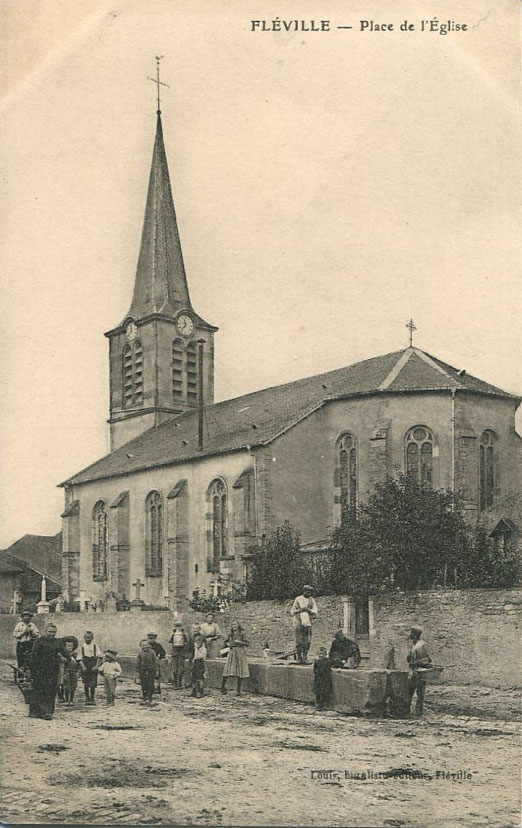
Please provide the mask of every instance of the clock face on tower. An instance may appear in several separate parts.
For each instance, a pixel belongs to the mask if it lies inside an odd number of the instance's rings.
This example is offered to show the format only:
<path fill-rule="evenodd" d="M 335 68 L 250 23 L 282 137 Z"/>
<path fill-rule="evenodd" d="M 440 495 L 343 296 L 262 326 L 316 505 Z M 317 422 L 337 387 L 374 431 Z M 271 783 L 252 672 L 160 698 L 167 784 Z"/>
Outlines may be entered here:
<path fill-rule="evenodd" d="M 194 323 L 192 319 L 189 315 L 185 314 L 181 314 L 176 321 L 176 325 L 179 332 L 183 335 L 187 336 L 191 334 L 194 330 Z"/>
<path fill-rule="evenodd" d="M 136 338 L 137 332 L 137 327 L 135 321 L 129 321 L 125 328 L 125 333 L 128 339 L 132 341 Z"/>

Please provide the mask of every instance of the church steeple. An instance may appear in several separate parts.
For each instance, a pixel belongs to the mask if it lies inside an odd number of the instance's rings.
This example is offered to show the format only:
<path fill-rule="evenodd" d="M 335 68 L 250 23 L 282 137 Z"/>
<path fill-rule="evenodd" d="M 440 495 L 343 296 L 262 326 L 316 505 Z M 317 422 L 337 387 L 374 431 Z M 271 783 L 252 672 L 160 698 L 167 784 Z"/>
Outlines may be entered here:
<path fill-rule="evenodd" d="M 204 405 L 213 403 L 214 371 L 214 332 L 218 329 L 204 321 L 193 309 L 189 294 L 164 144 L 159 94 L 159 62 L 157 57 L 158 105 L 156 131 L 133 297 L 129 311 L 117 327 L 106 333 L 110 343 L 110 405 L 111 451 L 148 429 L 167 419 L 197 408 L 202 382 Z M 198 357 L 200 345 L 203 349 L 203 363 Z M 203 368 L 200 383 L 201 364 Z"/>
<path fill-rule="evenodd" d="M 139 256 L 132 303 L 127 317 L 139 319 L 153 313 L 161 313 L 173 315 L 182 308 L 191 308 L 190 300 L 177 223 L 164 143 L 161 116 L 162 111 L 158 110 L 156 131 Z"/>

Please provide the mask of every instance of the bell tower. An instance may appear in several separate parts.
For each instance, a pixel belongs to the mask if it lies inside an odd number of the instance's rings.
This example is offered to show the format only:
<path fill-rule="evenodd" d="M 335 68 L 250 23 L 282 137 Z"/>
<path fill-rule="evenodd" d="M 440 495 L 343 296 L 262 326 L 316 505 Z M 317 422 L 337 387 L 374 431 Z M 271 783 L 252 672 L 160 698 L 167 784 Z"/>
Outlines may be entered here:
<path fill-rule="evenodd" d="M 120 324 L 105 334 L 109 341 L 110 379 L 110 418 L 111 452 L 144 431 L 186 411 L 196 409 L 198 405 L 199 374 L 198 343 L 203 344 L 203 405 L 213 404 L 214 391 L 214 334 L 218 329 L 203 320 L 194 310 L 190 298 L 181 247 L 164 143 L 159 98 L 159 64 L 158 60 L 158 103 L 156 131 L 137 269 L 131 306 Z"/>

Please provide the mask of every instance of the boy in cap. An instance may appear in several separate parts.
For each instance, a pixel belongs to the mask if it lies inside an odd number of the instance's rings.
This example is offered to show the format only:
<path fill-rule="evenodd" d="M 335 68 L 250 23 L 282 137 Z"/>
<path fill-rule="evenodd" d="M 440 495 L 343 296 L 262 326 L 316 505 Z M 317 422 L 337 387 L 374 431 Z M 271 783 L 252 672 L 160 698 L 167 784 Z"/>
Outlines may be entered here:
<path fill-rule="evenodd" d="M 204 693 L 204 681 L 206 674 L 206 668 L 207 650 L 205 644 L 205 637 L 200 633 L 195 635 L 194 644 L 194 649 L 192 661 L 191 677 L 192 681 L 192 696 L 199 698 L 203 697 Z"/>
<path fill-rule="evenodd" d="M 97 679 L 98 669 L 101 663 L 102 657 L 102 651 L 94 641 L 93 631 L 87 630 L 84 635 L 84 641 L 80 648 L 80 666 L 82 678 L 84 685 L 85 697 L 87 705 L 95 705 L 95 692 L 97 685 Z"/>
<path fill-rule="evenodd" d="M 148 639 L 145 639 L 140 642 L 140 650 L 137 657 L 137 674 L 142 690 L 142 695 L 144 703 L 151 704 L 155 681 L 159 675 L 159 659 L 155 652 L 151 647 Z"/>
<path fill-rule="evenodd" d="M 313 668 L 314 678 L 314 692 L 316 700 L 315 705 L 317 710 L 324 710 L 330 700 L 332 692 L 331 661 L 327 656 L 327 651 L 325 647 L 319 647 L 318 659 L 315 659 Z"/>
<path fill-rule="evenodd" d="M 426 680 L 424 677 L 424 670 L 432 666 L 432 661 L 428 653 L 426 643 L 421 639 L 422 631 L 420 627 L 412 627 L 409 638 L 411 642 L 407 657 L 407 661 L 409 665 L 409 702 L 411 706 L 413 700 L 413 696 L 417 693 L 415 711 L 415 715 L 420 716 L 423 714 L 423 708 L 426 685 Z"/>
<path fill-rule="evenodd" d="M 188 646 L 188 637 L 184 630 L 181 620 L 176 620 L 174 624 L 174 630 L 168 641 L 172 646 L 172 679 L 175 689 L 183 689 L 183 677 L 185 666 L 185 658 Z"/>
<path fill-rule="evenodd" d="M 20 670 L 25 671 L 29 657 L 33 648 L 34 641 L 41 636 L 37 626 L 30 620 L 33 616 L 32 612 L 28 610 L 24 610 L 21 615 L 21 620 L 16 625 L 13 632 L 13 636 L 17 640 L 16 649 L 17 665 Z"/>
<path fill-rule="evenodd" d="M 63 664 L 63 686 L 62 688 L 63 696 L 66 706 L 72 706 L 77 685 L 78 678 L 77 678 L 80 667 L 76 657 L 76 652 L 78 645 L 78 640 L 73 636 L 66 636 L 62 641 L 66 652 L 69 657 L 69 661 Z"/>
<path fill-rule="evenodd" d="M 313 590 L 311 585 L 304 585 L 302 594 L 296 597 L 293 603 L 290 613 L 293 619 L 297 659 L 299 664 L 308 664 L 307 656 L 311 644 L 312 630 L 312 620 L 316 618 L 318 614 L 317 604 L 312 596 Z"/>
<path fill-rule="evenodd" d="M 116 688 L 117 678 L 122 674 L 122 668 L 120 664 L 117 660 L 117 651 L 113 649 L 108 649 L 104 654 L 104 660 L 100 666 L 98 671 L 103 677 L 107 702 L 107 706 L 113 706 L 115 702 Z"/>
<path fill-rule="evenodd" d="M 166 654 L 165 650 L 157 640 L 157 634 L 152 632 L 147 634 L 147 640 L 149 641 L 150 647 L 155 653 L 160 661 L 166 658 Z M 161 694 L 160 679 L 161 671 L 159 671 L 157 681 L 155 685 L 154 692 L 156 694 Z"/>

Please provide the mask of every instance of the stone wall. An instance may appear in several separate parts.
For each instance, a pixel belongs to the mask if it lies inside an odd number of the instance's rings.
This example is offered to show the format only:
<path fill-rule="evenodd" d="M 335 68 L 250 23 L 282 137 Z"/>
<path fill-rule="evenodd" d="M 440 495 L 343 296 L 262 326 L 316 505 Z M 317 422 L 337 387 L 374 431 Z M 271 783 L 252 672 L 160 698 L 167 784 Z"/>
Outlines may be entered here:
<path fill-rule="evenodd" d="M 435 664 L 444 667 L 441 680 L 446 683 L 483 685 L 506 688 L 520 685 L 520 615 L 522 608 L 522 589 L 507 590 L 438 591 L 384 595 L 372 600 L 370 610 L 370 665 L 380 670 L 389 666 L 390 646 L 394 648 L 395 667 L 402 670 L 406 667 L 407 638 L 411 625 L 420 625 Z M 57 624 L 59 636 L 73 634 L 81 638 L 85 629 L 92 629 L 101 647 L 114 646 L 121 655 L 134 655 L 137 651 L 139 641 L 150 631 L 157 632 L 159 642 L 165 646 L 172 629 L 172 613 L 165 611 L 149 612 L 99 613 L 63 613 L 37 617 L 36 622 L 41 628 L 50 617 Z M 289 611 L 292 601 L 260 601 L 234 604 L 226 613 L 217 615 L 216 619 L 225 634 L 234 619 L 244 627 L 250 644 L 248 652 L 251 658 L 260 655 L 266 641 L 274 652 L 291 649 L 293 645 L 293 630 Z M 343 625 L 343 602 L 341 596 L 324 596 L 317 599 L 319 615 L 314 627 L 311 655 L 315 654 L 319 646 L 328 646 L 336 630 Z M 0 616 L 0 647 L 2 657 L 14 657 L 13 628 L 18 619 L 12 616 Z M 187 611 L 182 615 L 186 627 L 205 619 L 202 614 Z M 369 645 L 366 639 L 359 642 L 364 653 Z M 351 620 L 347 618 L 347 630 L 351 634 Z"/>
<path fill-rule="evenodd" d="M 71 634 L 81 639 L 86 628 L 92 630 L 100 647 L 113 646 L 122 654 L 130 655 L 137 652 L 139 641 L 149 632 L 156 632 L 160 643 L 165 647 L 173 626 L 172 613 L 165 611 L 146 611 L 142 612 L 90 613 L 60 613 L 47 616 L 35 616 L 35 621 L 41 629 L 50 618 L 57 625 L 59 637 Z M 285 650 L 293 647 L 293 629 L 290 614 L 291 601 L 262 601 L 235 604 L 226 612 L 215 617 L 225 636 L 233 620 L 237 620 L 244 627 L 250 643 L 248 653 L 252 656 L 260 655 L 267 640 L 272 650 Z M 318 597 L 319 618 L 314 627 L 312 652 L 316 652 L 319 646 L 327 646 L 331 642 L 333 634 L 343 623 L 343 608 L 340 596 Z M 0 618 L 0 653 L 2 657 L 14 657 L 15 643 L 12 634 L 18 617 L 4 616 Z M 190 610 L 183 613 L 183 621 L 187 629 L 193 624 L 204 620 L 204 615 Z"/>
<path fill-rule="evenodd" d="M 390 647 L 394 647 L 395 666 L 400 669 L 406 664 L 407 638 L 412 625 L 420 626 L 435 665 L 443 666 L 442 682 L 458 684 L 480 684 L 493 687 L 509 688 L 521 685 L 520 665 L 521 659 L 520 623 L 522 607 L 522 589 L 506 590 L 429 591 L 402 595 L 389 594 L 373 599 L 371 647 L 370 664 L 375 667 L 384 667 L 388 663 Z"/>

